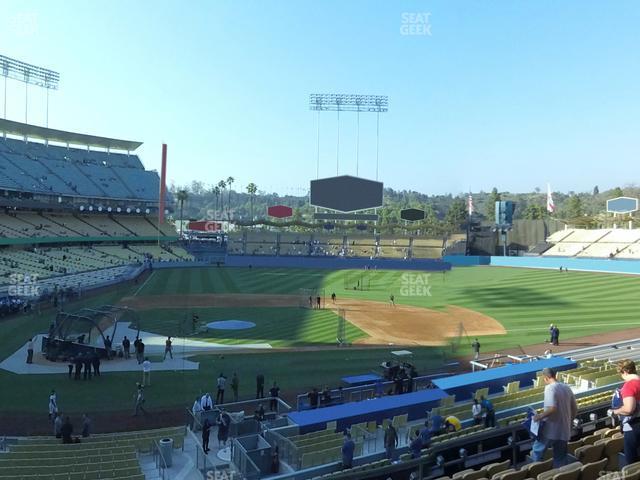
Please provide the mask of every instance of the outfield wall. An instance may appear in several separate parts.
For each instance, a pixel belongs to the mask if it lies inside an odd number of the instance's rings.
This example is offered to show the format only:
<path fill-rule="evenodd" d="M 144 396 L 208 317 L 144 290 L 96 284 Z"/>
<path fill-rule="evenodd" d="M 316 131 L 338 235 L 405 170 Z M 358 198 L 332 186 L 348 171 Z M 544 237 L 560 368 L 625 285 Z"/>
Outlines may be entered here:
<path fill-rule="evenodd" d="M 640 261 L 634 260 L 600 259 L 565 257 L 547 257 L 535 256 L 513 257 L 492 256 L 490 257 L 468 256 L 445 256 L 444 260 L 454 266 L 462 266 L 485 265 L 522 268 L 554 269 L 559 270 L 561 266 L 570 270 L 640 275 Z"/>
<path fill-rule="evenodd" d="M 418 259 L 406 260 L 384 259 L 372 259 L 356 257 L 320 257 L 298 256 L 258 256 L 236 255 L 227 255 L 224 266 L 240 267 L 295 268 L 309 268 L 338 270 L 343 269 L 362 269 L 366 267 L 372 269 L 442 271 L 451 269 L 451 264 L 439 259 Z"/>

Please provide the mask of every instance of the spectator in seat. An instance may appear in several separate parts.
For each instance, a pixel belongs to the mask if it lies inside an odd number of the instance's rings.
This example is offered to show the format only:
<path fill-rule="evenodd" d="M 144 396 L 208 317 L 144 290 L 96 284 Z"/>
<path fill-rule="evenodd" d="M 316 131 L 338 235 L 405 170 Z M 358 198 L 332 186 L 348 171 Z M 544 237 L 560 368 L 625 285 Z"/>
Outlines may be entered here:
<path fill-rule="evenodd" d="M 411 453 L 411 458 L 415 459 L 420 457 L 423 446 L 419 430 L 415 430 L 414 434 L 414 438 L 411 440 L 409 449 Z"/>
<path fill-rule="evenodd" d="M 480 425 L 482 422 L 482 407 L 479 403 L 476 397 L 473 399 L 472 412 L 472 416 L 474 421 L 474 425 Z"/>
<path fill-rule="evenodd" d="M 344 442 L 341 449 L 342 459 L 342 466 L 344 469 L 348 469 L 352 468 L 353 459 L 355 448 L 355 444 L 352 438 L 350 433 L 346 433 L 344 438 Z"/>
<path fill-rule="evenodd" d="M 623 385 L 620 390 L 620 395 L 622 398 L 622 406 L 612 411 L 615 414 L 621 416 L 621 421 L 624 438 L 624 454 L 627 465 L 639 461 L 638 450 L 640 443 L 640 414 L 639 410 L 640 394 L 640 377 L 637 373 L 636 364 L 631 360 L 626 359 L 618 362 L 617 369 L 625 383 Z"/>
<path fill-rule="evenodd" d="M 445 430 L 448 432 L 455 432 L 461 430 L 462 426 L 460 420 L 456 417 L 452 415 L 445 417 L 444 424 Z"/>
<path fill-rule="evenodd" d="M 71 423 L 70 418 L 71 417 L 67 416 L 61 428 L 61 432 L 62 440 L 63 444 L 69 444 L 73 443 L 72 435 L 73 433 L 73 426 Z"/>

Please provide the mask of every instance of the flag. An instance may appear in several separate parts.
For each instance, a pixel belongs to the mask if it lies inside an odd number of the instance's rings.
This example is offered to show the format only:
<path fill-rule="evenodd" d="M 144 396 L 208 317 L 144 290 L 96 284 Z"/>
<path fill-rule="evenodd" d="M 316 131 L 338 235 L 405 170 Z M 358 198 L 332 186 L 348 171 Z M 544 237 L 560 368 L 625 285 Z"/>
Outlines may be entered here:
<path fill-rule="evenodd" d="M 473 200 L 471 193 L 469 193 L 467 201 L 468 214 L 471 215 L 474 213 L 474 209 Z"/>
<path fill-rule="evenodd" d="M 555 211 L 555 206 L 552 195 L 551 191 L 550 184 L 548 184 L 547 193 L 547 203 L 546 207 L 548 212 L 550 213 L 554 213 Z"/>

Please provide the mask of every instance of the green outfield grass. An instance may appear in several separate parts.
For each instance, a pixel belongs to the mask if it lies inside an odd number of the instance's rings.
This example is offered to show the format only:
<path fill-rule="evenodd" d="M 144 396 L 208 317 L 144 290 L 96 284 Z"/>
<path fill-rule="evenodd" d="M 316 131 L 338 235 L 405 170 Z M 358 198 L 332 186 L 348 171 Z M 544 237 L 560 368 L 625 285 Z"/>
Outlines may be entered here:
<path fill-rule="evenodd" d="M 268 343 L 273 347 L 328 345 L 336 344 L 338 324 L 338 316 L 330 310 L 313 310 L 294 307 L 288 308 L 198 308 L 197 312 L 201 320 L 207 323 L 214 321 L 229 320 L 243 320 L 255 323 L 255 327 L 242 330 L 212 330 L 206 333 L 191 334 L 191 316 L 182 309 L 158 309 L 141 311 L 141 329 L 169 336 L 185 336 L 180 332 L 185 332 L 191 338 L 218 343 L 233 345 L 252 343 Z M 350 343 L 367 335 L 348 321 L 345 325 L 346 338 Z"/>
<path fill-rule="evenodd" d="M 296 294 L 302 288 L 323 288 L 327 299 L 333 291 L 340 297 L 385 301 L 393 294 L 397 303 L 442 310 L 446 305 L 455 305 L 478 311 L 498 320 L 507 330 L 507 335 L 483 337 L 483 350 L 488 351 L 540 343 L 547 338 L 549 323 L 557 323 L 560 327 L 562 340 L 603 332 L 640 326 L 640 277 L 598 273 L 487 267 L 454 268 L 445 274 L 433 272 L 426 277 L 418 277 L 420 273 L 397 271 L 335 271 L 300 269 L 214 268 L 195 270 L 157 270 L 137 295 L 161 295 L 167 293 L 257 293 Z M 428 284 L 430 295 L 413 295 L 407 285 L 420 285 Z M 346 275 L 370 286 L 368 290 L 353 290 L 353 281 L 345 287 Z M 296 338 L 288 336 L 287 341 L 313 344 L 317 339 L 303 336 Z M 260 332 L 260 338 L 268 339 L 269 332 Z M 462 337 L 461 345 L 468 344 L 468 340 Z M 274 340 L 281 338 L 274 331 Z"/>
<path fill-rule="evenodd" d="M 334 290 L 337 296 L 386 301 L 394 293 L 397 303 L 439 309 L 451 304 L 477 310 L 500 321 L 507 330 L 507 335 L 482 337 L 483 351 L 489 351 L 542 342 L 546 339 L 549 322 L 558 323 L 561 330 L 561 341 L 580 336 L 640 326 L 640 277 L 606 274 L 485 267 L 458 268 L 446 274 L 432 273 L 427 280 L 431 295 L 403 295 L 403 285 L 415 279 L 415 272 L 379 271 L 369 273 L 370 290 L 345 289 L 345 272 L 321 270 L 214 268 L 158 270 L 142 285 L 125 286 L 66 306 L 71 312 L 87 305 L 115 304 L 121 297 L 183 293 L 267 293 L 296 294 L 300 288 L 324 288 L 327 298 Z M 289 395 L 326 383 L 337 386 L 340 376 L 376 370 L 380 362 L 388 357 L 391 348 L 361 350 L 351 349 L 247 354 L 207 355 L 195 359 L 202 362 L 200 372 L 155 372 L 153 385 L 148 394 L 150 408 L 182 407 L 203 390 L 212 390 L 219 371 L 229 375 L 236 370 L 241 378 L 241 397 L 252 397 L 256 373 L 261 370 L 270 382 L 275 378 Z M 173 309 L 142 311 L 143 328 L 163 334 L 179 334 L 174 330 L 186 311 L 197 310 L 203 320 L 244 319 L 255 321 L 257 328 L 243 331 L 216 333 L 211 340 L 225 343 L 268 342 L 276 346 L 334 344 L 336 316 L 328 311 L 313 311 L 297 308 L 188 309 Z M 61 406 L 69 412 L 130 409 L 134 385 L 139 378 L 137 373 L 110 374 L 90 383 L 68 381 L 64 375 L 15 375 L 0 370 L 0 412 L 31 412 L 45 416 L 48 390 L 55 388 L 60 392 Z M 8 318 L 0 323 L 0 359 L 9 356 L 33 334 L 46 332 L 53 312 Z M 450 349 L 412 347 L 420 371 L 442 364 L 443 352 L 450 356 Z M 469 354 L 467 339 L 462 338 L 458 354 Z M 353 327 L 347 331 L 355 338 L 363 333 Z"/>

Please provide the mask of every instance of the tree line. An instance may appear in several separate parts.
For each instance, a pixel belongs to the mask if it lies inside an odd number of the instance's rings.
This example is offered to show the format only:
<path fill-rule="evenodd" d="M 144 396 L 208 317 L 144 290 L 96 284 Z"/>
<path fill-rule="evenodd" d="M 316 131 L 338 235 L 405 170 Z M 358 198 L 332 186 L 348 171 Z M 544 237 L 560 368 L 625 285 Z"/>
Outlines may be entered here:
<path fill-rule="evenodd" d="M 240 225 L 286 225 L 290 228 L 309 229 L 318 228 L 321 224 L 313 219 L 314 208 L 309 205 L 308 196 L 280 195 L 260 190 L 258 184 L 251 182 L 242 190 L 233 190 L 234 178 L 229 177 L 210 186 L 197 180 L 186 186 L 170 186 L 169 190 L 173 195 L 176 202 L 174 217 L 178 219 L 231 221 Z M 632 219 L 632 215 L 619 215 L 615 218 L 606 212 L 606 200 L 620 196 L 640 197 L 640 188 L 632 185 L 601 191 L 597 185 L 589 192 L 552 192 L 555 208 L 553 215 L 548 213 L 546 207 L 546 192 L 537 187 L 533 192 L 515 193 L 500 190 L 496 187 L 488 192 L 481 191 L 471 194 L 474 211 L 472 222 L 488 225 L 494 222 L 495 201 L 510 200 L 516 203 L 514 219 L 538 220 L 552 217 L 566 222 L 571 226 L 583 228 L 609 227 Z M 435 235 L 458 232 L 466 228 L 468 217 L 468 194 L 431 195 L 409 190 L 394 190 L 387 187 L 384 191 L 383 207 L 376 210 L 380 217 L 377 227 L 379 231 L 394 233 L 402 231 L 412 231 L 420 234 Z M 285 205 L 292 208 L 294 217 L 287 219 L 275 219 L 267 216 L 267 208 L 274 205 Z M 400 217 L 400 211 L 407 208 L 416 208 L 426 211 L 424 220 L 416 222 L 405 222 Z M 357 227 L 351 222 L 350 227 Z"/>

